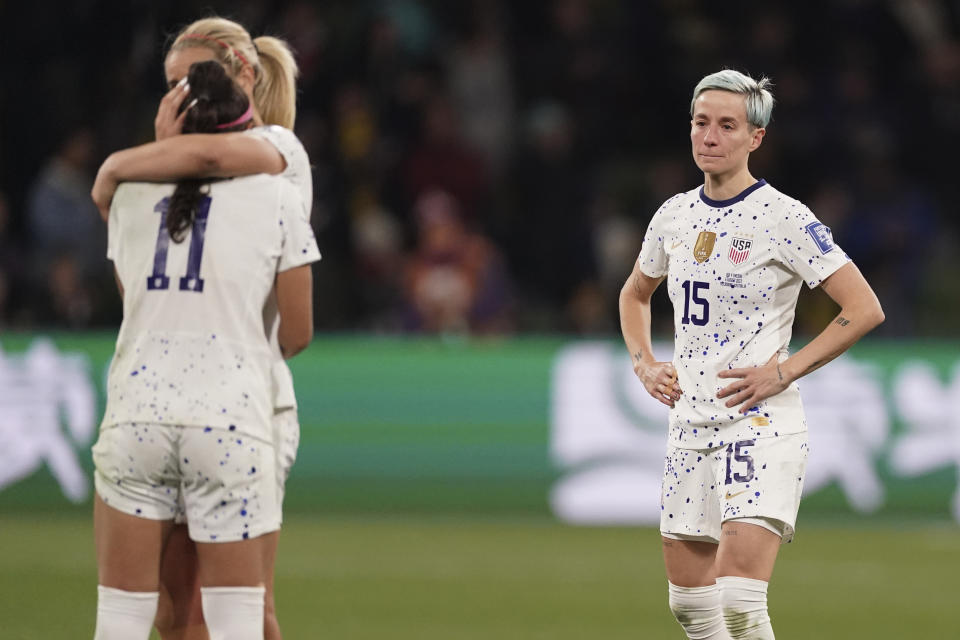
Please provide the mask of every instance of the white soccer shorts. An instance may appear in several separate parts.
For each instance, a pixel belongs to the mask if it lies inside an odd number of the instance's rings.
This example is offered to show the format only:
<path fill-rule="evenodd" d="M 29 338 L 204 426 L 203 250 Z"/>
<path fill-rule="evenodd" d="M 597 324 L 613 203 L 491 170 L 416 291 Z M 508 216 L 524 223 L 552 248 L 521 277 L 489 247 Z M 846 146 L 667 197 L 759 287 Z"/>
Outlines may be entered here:
<path fill-rule="evenodd" d="M 300 426 L 298 418 L 297 409 L 293 407 L 275 412 L 272 421 L 272 426 L 277 463 L 276 464 L 278 489 L 278 504 L 282 506 L 285 490 L 285 485 L 297 455 L 300 437 Z"/>
<path fill-rule="evenodd" d="M 229 430 L 207 427 L 188 427 L 146 423 L 126 423 L 103 429 L 93 451 L 96 490 L 106 504 L 123 512 L 145 518 L 160 520 L 174 519 L 179 509 L 181 495 L 185 505 L 190 538 L 198 542 L 227 542 L 256 537 L 279 529 L 281 519 L 277 485 L 276 456 L 273 444 Z"/>
<path fill-rule="evenodd" d="M 719 543 L 722 522 L 734 519 L 741 519 L 760 525 L 780 535 L 783 543 L 791 542 L 794 535 L 808 453 L 807 432 L 786 435 L 744 440 L 709 449 L 681 449 L 668 445 L 661 494 L 661 532 L 665 537 Z"/>
<path fill-rule="evenodd" d="M 281 510 L 282 519 L 282 506 L 285 493 L 285 484 L 295 461 L 300 439 L 300 428 L 297 411 L 295 407 L 275 411 L 272 420 L 272 431 L 276 456 L 277 488 L 277 503 Z M 178 510 L 174 518 L 176 524 L 186 524 L 186 511 L 182 496 L 178 503 Z"/>

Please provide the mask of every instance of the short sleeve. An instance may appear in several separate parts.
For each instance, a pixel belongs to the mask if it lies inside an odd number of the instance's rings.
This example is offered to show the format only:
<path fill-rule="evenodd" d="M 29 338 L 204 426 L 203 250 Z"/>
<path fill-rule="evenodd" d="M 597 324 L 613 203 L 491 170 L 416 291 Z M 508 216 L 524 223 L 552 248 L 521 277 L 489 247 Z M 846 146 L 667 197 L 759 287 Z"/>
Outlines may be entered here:
<path fill-rule="evenodd" d="M 277 270 L 281 272 L 320 260 L 320 254 L 307 211 L 303 207 L 298 192 L 285 182 L 280 191 L 279 222 L 281 226 L 282 247 Z"/>
<path fill-rule="evenodd" d="M 655 213 L 648 226 L 637 261 L 637 265 L 644 274 L 652 278 L 657 278 L 667 275 L 669 259 L 664 247 L 664 235 L 663 230 L 666 204 Z"/>
<path fill-rule="evenodd" d="M 834 243 L 830 228 L 820 222 L 806 206 L 797 203 L 786 210 L 777 227 L 779 237 L 775 239 L 778 244 L 778 250 L 781 260 L 786 267 L 803 278 L 810 288 L 814 288 L 848 262 L 850 258 Z"/>
<path fill-rule="evenodd" d="M 280 176 L 288 181 L 297 188 L 302 202 L 307 211 L 312 210 L 312 178 L 308 156 L 302 144 L 292 131 L 283 127 L 275 125 L 250 128 L 244 133 L 264 139 L 274 146 L 284 159 L 286 167 Z"/>

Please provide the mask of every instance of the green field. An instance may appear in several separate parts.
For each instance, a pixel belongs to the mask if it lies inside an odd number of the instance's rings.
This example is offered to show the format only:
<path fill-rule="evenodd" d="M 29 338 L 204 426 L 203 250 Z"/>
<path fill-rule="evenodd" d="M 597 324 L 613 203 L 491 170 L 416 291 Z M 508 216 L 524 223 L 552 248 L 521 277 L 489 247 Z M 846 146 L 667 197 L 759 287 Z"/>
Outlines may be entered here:
<path fill-rule="evenodd" d="M 358 516 L 328 519 L 294 515 L 287 518 L 277 571 L 278 608 L 288 640 L 304 638 L 453 640 L 492 639 L 683 638 L 669 613 L 657 534 L 653 529 L 567 527 L 546 519 L 366 518 Z M 778 639 L 960 638 L 956 577 L 960 562 L 960 531 L 953 525 L 863 527 L 801 523 L 797 541 L 782 551 L 771 591 L 770 608 Z M 93 636 L 96 579 L 90 522 L 84 515 L 21 514 L 0 516 L 0 638 L 7 640 L 51 640 Z"/>

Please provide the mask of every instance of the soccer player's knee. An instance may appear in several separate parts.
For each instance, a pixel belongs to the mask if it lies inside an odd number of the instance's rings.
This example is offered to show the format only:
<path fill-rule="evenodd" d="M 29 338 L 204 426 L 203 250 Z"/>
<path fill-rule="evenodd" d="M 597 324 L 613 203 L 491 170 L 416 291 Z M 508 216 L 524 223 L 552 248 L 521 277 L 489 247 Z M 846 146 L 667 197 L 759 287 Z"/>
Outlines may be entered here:
<path fill-rule="evenodd" d="M 722 640 L 727 638 L 721 613 L 719 594 L 716 585 L 701 587 L 682 587 L 669 583 L 669 606 L 674 616 L 689 638 L 696 640 Z"/>
<path fill-rule="evenodd" d="M 720 594 L 720 601 L 726 628 L 731 638 L 736 639 L 763 640 L 775 640 L 767 608 L 767 589 L 768 583 L 764 581 L 740 577 L 727 576 L 717 578 Z"/>

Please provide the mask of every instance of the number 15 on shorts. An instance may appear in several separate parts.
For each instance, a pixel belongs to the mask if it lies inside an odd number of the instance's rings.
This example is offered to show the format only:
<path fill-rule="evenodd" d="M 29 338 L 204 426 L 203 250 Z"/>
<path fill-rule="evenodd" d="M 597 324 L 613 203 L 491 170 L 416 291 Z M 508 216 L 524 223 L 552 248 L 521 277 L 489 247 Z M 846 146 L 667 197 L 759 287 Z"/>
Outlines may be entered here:
<path fill-rule="evenodd" d="M 753 458 L 748 454 L 747 449 L 755 445 L 756 439 L 750 439 L 728 444 L 726 448 L 726 464 L 725 485 L 730 485 L 735 482 L 740 483 L 750 482 L 754 477 L 755 467 Z"/>

